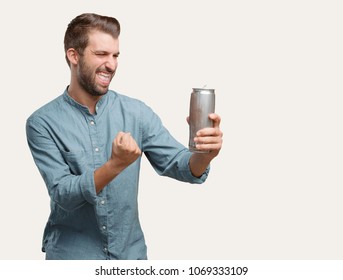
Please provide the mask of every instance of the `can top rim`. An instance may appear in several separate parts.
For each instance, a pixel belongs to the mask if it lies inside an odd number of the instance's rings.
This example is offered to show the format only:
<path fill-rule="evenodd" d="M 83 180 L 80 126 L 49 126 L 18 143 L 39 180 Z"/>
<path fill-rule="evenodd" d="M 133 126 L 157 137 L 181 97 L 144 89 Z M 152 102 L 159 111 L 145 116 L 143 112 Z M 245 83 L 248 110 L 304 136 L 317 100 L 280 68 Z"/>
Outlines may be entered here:
<path fill-rule="evenodd" d="M 193 88 L 193 91 L 201 91 L 210 92 L 214 92 L 215 90 L 214 89 L 204 88 Z"/>

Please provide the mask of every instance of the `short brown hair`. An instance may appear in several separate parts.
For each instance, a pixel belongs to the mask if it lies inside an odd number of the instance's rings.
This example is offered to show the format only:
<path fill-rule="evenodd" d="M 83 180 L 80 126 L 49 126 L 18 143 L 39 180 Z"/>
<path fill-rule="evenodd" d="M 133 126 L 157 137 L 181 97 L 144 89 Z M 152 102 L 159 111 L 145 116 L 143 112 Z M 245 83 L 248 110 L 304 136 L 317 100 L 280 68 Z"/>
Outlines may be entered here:
<path fill-rule="evenodd" d="M 65 33 L 64 42 L 65 54 L 69 48 L 74 48 L 78 53 L 82 55 L 84 50 L 88 44 L 88 35 L 91 30 L 96 30 L 104 32 L 110 34 L 113 38 L 117 39 L 120 34 L 120 25 L 117 19 L 112 17 L 104 16 L 92 13 L 85 13 L 78 16 L 71 21 L 68 25 L 67 29 Z M 66 57 L 67 62 L 69 66 L 70 64 L 68 59 L 66 55 Z"/>

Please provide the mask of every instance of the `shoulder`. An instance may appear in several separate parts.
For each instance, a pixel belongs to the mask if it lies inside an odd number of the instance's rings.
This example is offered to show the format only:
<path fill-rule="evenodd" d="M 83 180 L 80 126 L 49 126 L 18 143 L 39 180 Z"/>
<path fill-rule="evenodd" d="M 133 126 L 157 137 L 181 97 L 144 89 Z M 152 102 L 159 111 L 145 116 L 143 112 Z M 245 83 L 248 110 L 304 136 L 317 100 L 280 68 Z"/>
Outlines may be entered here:
<path fill-rule="evenodd" d="M 120 106 L 122 110 L 127 111 L 129 111 L 135 114 L 140 113 L 140 114 L 144 114 L 150 112 L 152 112 L 152 109 L 143 101 L 136 98 L 130 97 L 126 95 L 111 90 L 107 93 L 109 94 L 109 102 L 114 106 Z"/>
<path fill-rule="evenodd" d="M 36 110 L 28 117 L 27 122 L 31 122 L 33 121 L 37 122 L 40 120 L 44 120 L 48 119 L 53 115 L 57 113 L 61 112 L 63 101 L 63 94 L 47 103 Z"/>
<path fill-rule="evenodd" d="M 121 93 L 117 92 L 113 90 L 109 90 L 107 94 L 108 94 L 109 100 L 112 102 L 117 102 L 133 104 L 140 104 L 144 102 L 140 100 L 132 97 L 130 97 Z"/>

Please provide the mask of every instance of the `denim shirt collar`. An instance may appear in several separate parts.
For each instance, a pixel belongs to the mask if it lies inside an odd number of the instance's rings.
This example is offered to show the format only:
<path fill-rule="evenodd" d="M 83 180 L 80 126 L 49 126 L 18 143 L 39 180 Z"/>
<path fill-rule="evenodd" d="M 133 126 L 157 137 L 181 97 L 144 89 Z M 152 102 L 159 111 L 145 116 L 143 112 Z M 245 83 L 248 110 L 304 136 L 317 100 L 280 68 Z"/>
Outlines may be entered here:
<path fill-rule="evenodd" d="M 77 108 L 81 111 L 87 114 L 91 114 L 87 106 L 81 104 L 75 100 L 69 95 L 68 90 L 69 85 L 65 90 L 63 94 L 63 97 L 66 102 L 73 106 Z M 103 109 L 106 99 L 107 101 L 109 90 L 107 93 L 100 98 L 96 105 L 96 109 L 95 114 L 96 114 L 100 113 Z"/>

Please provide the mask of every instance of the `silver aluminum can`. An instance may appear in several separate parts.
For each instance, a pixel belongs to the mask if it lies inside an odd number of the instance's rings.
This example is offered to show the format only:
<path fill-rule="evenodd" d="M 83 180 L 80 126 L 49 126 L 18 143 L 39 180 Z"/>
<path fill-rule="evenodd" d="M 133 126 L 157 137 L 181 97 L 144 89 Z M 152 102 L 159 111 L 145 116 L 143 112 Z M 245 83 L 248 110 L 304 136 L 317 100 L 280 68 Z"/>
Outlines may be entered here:
<path fill-rule="evenodd" d="M 215 89 L 197 88 L 193 88 L 191 95 L 190 101 L 189 120 L 189 150 L 193 152 L 197 152 L 199 153 L 203 152 L 196 149 L 196 144 L 193 139 L 196 137 L 196 133 L 201 129 L 208 127 L 213 127 L 213 121 L 209 118 L 209 114 L 215 112 Z"/>

